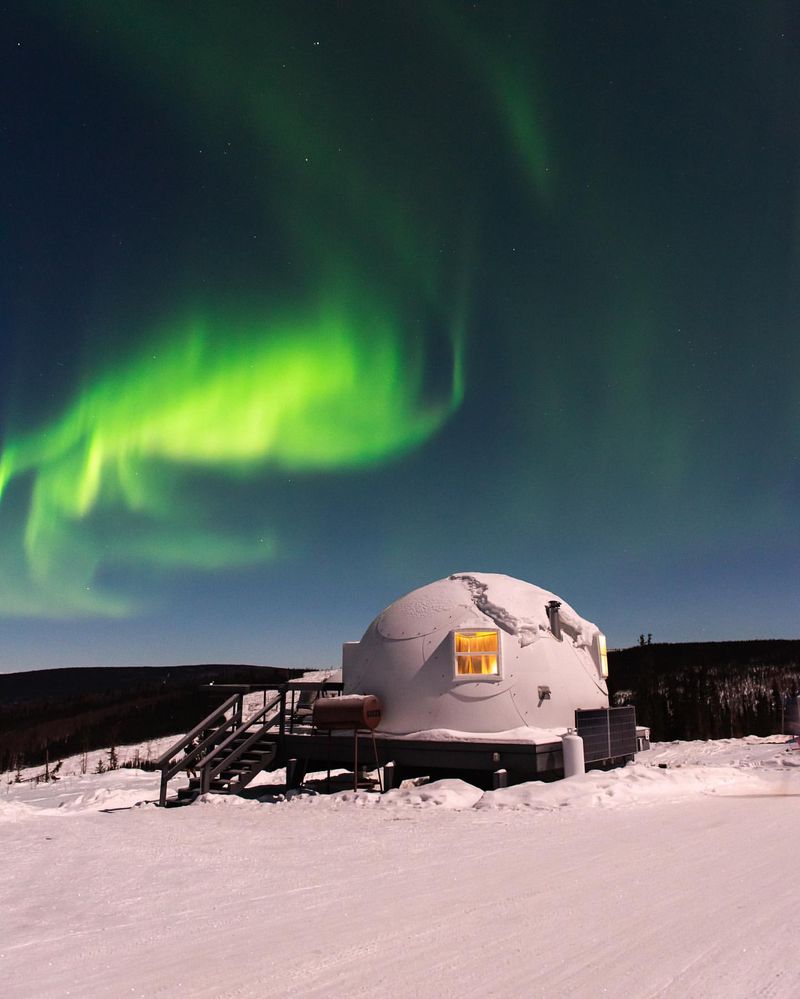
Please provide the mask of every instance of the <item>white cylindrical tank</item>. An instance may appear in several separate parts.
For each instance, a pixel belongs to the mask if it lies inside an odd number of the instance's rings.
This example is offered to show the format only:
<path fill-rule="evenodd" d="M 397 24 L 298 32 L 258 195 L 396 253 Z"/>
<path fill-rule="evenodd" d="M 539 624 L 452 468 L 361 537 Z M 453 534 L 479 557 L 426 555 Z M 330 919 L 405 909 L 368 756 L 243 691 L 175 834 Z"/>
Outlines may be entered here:
<path fill-rule="evenodd" d="M 582 739 L 574 730 L 569 729 L 567 733 L 562 736 L 564 777 L 571 777 L 585 773 L 584 744 Z"/>
<path fill-rule="evenodd" d="M 574 710 L 608 707 L 608 696 L 600 650 L 602 633 L 551 592 L 512 577 L 488 573 L 458 573 L 407 594 L 386 608 L 370 625 L 359 643 L 346 643 L 343 656 L 344 693 L 376 694 L 383 704 L 382 732 L 400 734 L 443 729 L 467 733 L 493 733 L 525 728 L 567 728 L 574 725 Z"/>

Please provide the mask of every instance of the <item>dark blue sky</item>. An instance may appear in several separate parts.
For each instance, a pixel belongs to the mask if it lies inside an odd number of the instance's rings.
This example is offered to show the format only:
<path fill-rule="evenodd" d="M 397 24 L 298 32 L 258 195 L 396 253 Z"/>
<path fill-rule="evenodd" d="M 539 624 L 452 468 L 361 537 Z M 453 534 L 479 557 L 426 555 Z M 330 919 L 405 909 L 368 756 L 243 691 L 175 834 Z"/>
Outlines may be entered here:
<path fill-rule="evenodd" d="M 798 294 L 798 180 L 800 173 L 800 15 L 793 3 L 315 3 L 59 2 L 0 4 L 3 228 L 0 237 L 0 670 L 92 664 L 239 661 L 300 665 L 336 664 L 341 641 L 357 638 L 380 608 L 410 589 L 455 571 L 501 571 L 552 589 L 607 632 L 611 646 L 631 645 L 645 631 L 658 641 L 796 637 L 800 600 L 797 501 L 800 488 L 800 298 Z"/>

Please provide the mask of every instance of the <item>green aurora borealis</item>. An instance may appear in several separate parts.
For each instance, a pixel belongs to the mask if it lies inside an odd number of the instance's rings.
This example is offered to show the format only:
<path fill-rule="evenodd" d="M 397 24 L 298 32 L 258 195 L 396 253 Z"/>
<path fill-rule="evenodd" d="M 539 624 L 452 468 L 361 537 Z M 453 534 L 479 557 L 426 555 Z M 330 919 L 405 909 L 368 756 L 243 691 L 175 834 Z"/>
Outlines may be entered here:
<path fill-rule="evenodd" d="M 333 304 L 304 321 L 274 318 L 272 323 L 253 324 L 238 336 L 230 318 L 212 333 L 201 321 L 154 337 L 152 350 L 119 370 L 96 376 L 61 418 L 32 435 L 9 441 L 0 460 L 0 496 L 13 477 L 33 472 L 30 508 L 24 531 L 24 545 L 31 578 L 43 600 L 26 606 L 13 594 L 5 594 L 12 610 L 67 615 L 79 612 L 125 613 L 129 607 L 91 586 L 98 563 L 133 559 L 157 565 L 215 567 L 268 558 L 272 546 L 222 538 L 213 528 L 191 530 L 193 507 L 172 502 L 169 470 L 181 465 L 213 468 L 242 476 L 252 467 L 269 464 L 288 470 L 331 469 L 368 465 L 408 449 L 428 438 L 461 400 L 460 344 L 455 340 L 451 396 L 440 403 L 425 403 L 421 395 L 425 358 L 410 356 L 397 330 L 383 325 L 376 309 L 363 318 Z M 93 532 L 80 527 L 100 508 L 132 512 L 142 518 L 146 530 L 132 541 L 129 528 L 106 538 L 101 551 L 93 542 Z M 166 466 L 151 473 L 152 464 Z"/>
<path fill-rule="evenodd" d="M 322 128 L 304 120 L 303 109 L 286 106 L 287 91 L 265 73 L 260 57 L 250 67 L 224 39 L 227 11 L 208 8 L 208 22 L 189 47 L 184 43 L 194 27 L 167 5 L 153 5 L 129 19 L 105 4 L 86 8 L 88 24 L 100 21 L 108 45 L 128 54 L 134 67 L 140 47 L 147 45 L 173 100 L 210 101 L 232 114 L 265 160 L 275 150 L 291 163 L 324 160 L 326 168 L 302 179 L 298 193 L 277 212 L 283 236 L 303 254 L 303 302 L 283 305 L 278 295 L 260 305 L 261 317 L 242 316 L 240 307 L 166 323 L 147 339 L 142 352 L 107 370 L 89 371 L 64 413 L 35 432 L 8 439 L 0 461 L 0 498 L 11 479 L 31 473 L 31 502 L 22 535 L 28 573 L 0 591 L 0 611 L 68 617 L 77 614 L 129 614 L 135 607 L 123 596 L 108 594 L 94 583 L 99 566 L 117 561 L 177 567 L 224 567 L 269 559 L 275 547 L 274 539 L 225 537 L 213 524 L 202 525 L 202 498 L 176 504 L 172 496 L 179 467 L 208 468 L 242 477 L 251 469 L 270 465 L 293 471 L 362 467 L 407 451 L 432 435 L 463 398 L 463 290 L 450 285 L 448 305 L 440 304 L 451 356 L 441 399 L 426 398 L 426 348 L 422 338 L 412 339 L 397 291 L 369 272 L 368 241 L 376 238 L 413 297 L 436 309 L 442 268 L 433 261 L 402 202 L 379 191 L 353 158 L 338 156 Z M 139 521 L 99 535 L 91 522 L 103 511 L 131 512 Z M 345 203 L 326 234 L 312 206 L 328 204 L 334 194 Z M 369 232 L 356 234 L 363 221 L 363 205 L 369 208 Z M 348 241 L 330 254 L 342 231 L 350 233 Z M 246 35 L 246 22 L 240 20 L 236 42 Z M 270 197 L 254 209 L 268 214 Z M 299 186 L 288 172 L 286 188 Z"/>
<path fill-rule="evenodd" d="M 664 640 L 793 635 L 798 605 L 798 294 L 800 42 L 790 10 L 779 2 L 698 10 L 691 4 L 465 3 L 277 3 L 11 3 L 5 18 L 3 191 L 6 195 L 0 322 L 0 668 L 138 661 L 335 662 L 339 642 L 358 636 L 379 607 L 417 585 L 459 569 L 508 572 L 561 593 L 621 645 L 648 631 Z"/>

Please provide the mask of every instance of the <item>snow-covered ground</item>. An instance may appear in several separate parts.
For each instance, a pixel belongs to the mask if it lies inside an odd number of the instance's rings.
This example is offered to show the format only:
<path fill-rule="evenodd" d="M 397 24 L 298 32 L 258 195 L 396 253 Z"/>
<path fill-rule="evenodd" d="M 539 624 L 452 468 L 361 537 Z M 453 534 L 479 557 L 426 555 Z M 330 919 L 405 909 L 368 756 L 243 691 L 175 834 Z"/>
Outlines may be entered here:
<path fill-rule="evenodd" d="M 626 769 L 548 784 L 534 783 L 486 793 L 454 780 L 378 794 L 280 795 L 280 773 L 265 776 L 249 798 L 214 797 L 182 809 L 156 809 L 158 775 L 132 770 L 81 774 L 73 760 L 60 771 L 74 774 L 52 784 L 3 783 L 0 790 L 2 932 L 0 936 L 1 993 L 10 999 L 121 997 L 440 996 L 798 997 L 800 988 L 797 948 L 797 821 L 800 816 L 800 753 L 779 737 L 656 745 Z"/>

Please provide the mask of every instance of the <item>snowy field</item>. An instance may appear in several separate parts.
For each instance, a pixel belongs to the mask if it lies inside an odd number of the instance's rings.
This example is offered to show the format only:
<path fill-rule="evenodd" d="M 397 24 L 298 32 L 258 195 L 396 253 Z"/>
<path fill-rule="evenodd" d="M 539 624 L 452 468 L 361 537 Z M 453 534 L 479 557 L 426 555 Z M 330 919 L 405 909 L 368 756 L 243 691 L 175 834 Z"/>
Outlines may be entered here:
<path fill-rule="evenodd" d="M 800 815 L 800 753 L 778 737 L 657 745 L 623 771 L 483 793 L 457 780 L 378 794 L 296 795 L 286 801 L 275 786 L 282 774 L 267 775 L 249 798 L 214 797 L 182 809 L 156 809 L 158 775 L 132 770 L 81 774 L 85 761 L 66 761 L 55 784 L 3 783 L 0 792 L 2 931 L 0 942 L 1 994 L 8 999 L 155 997 L 387 996 L 400 997 L 799 997 L 797 832 Z"/>

